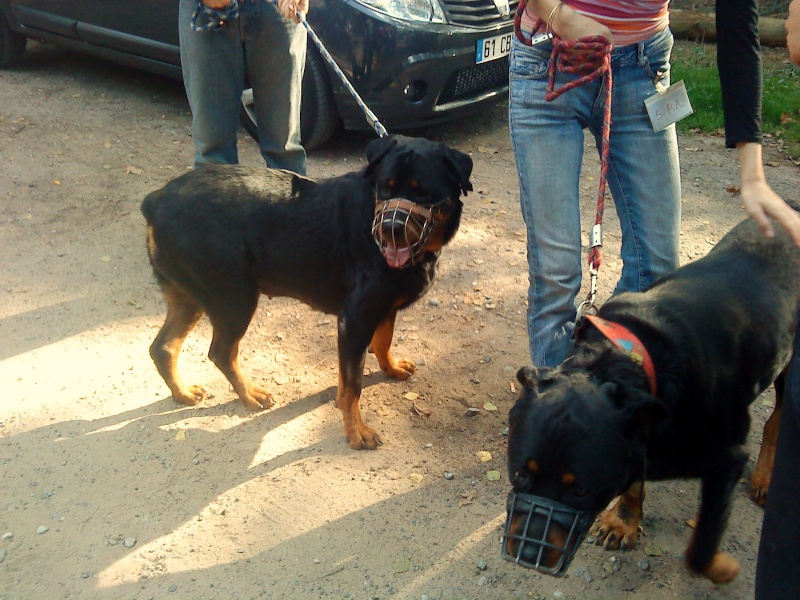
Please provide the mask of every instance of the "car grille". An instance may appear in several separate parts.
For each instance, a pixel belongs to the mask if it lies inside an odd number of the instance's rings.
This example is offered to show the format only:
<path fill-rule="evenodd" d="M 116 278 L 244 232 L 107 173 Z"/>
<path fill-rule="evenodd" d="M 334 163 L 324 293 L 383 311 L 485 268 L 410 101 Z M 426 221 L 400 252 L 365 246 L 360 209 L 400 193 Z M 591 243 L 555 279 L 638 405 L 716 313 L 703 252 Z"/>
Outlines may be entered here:
<path fill-rule="evenodd" d="M 450 103 L 468 99 L 484 93 L 504 88 L 508 85 L 509 75 L 509 57 L 505 56 L 499 59 L 490 62 L 461 69 L 452 74 L 443 89 L 437 102 L 439 106 Z"/>
<path fill-rule="evenodd" d="M 453 24 L 467 26 L 475 28 L 485 28 L 506 22 L 513 17 L 520 0 L 509 0 L 510 18 L 503 18 L 492 0 L 439 0 L 448 17 L 449 22 Z"/>

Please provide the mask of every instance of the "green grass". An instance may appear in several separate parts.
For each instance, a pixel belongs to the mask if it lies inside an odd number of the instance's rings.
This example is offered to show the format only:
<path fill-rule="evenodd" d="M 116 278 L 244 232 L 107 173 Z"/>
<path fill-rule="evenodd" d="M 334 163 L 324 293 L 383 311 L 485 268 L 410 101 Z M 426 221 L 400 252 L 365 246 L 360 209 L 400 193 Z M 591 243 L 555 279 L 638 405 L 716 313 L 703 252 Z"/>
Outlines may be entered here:
<path fill-rule="evenodd" d="M 705 132 L 716 132 L 724 128 L 719 80 L 716 65 L 716 49 L 714 45 L 689 42 L 677 42 L 673 52 L 671 80 L 676 82 L 684 79 L 694 113 L 678 123 L 679 131 L 699 130 Z M 786 49 L 765 49 L 763 59 L 763 83 L 762 112 L 764 133 L 783 141 L 788 155 L 795 157 L 800 156 L 800 70 L 789 63 Z"/>

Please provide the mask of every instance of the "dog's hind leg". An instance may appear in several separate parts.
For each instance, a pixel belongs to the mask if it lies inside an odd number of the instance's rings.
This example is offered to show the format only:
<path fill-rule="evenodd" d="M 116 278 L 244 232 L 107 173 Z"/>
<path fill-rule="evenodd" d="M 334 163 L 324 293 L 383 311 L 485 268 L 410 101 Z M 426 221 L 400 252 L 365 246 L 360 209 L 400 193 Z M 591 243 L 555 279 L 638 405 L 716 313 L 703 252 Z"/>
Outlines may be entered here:
<path fill-rule="evenodd" d="M 395 359 L 391 353 L 390 348 L 392 341 L 397 311 L 393 311 L 384 321 L 379 324 L 373 336 L 370 346 L 370 348 L 375 355 L 379 363 L 379 367 L 391 377 L 400 380 L 406 380 L 415 372 L 416 366 L 411 361 Z"/>
<path fill-rule="evenodd" d="M 270 408 L 274 403 L 273 396 L 260 387 L 253 384 L 243 375 L 238 364 L 238 355 L 239 343 L 247 329 L 257 306 L 259 294 L 256 290 L 254 293 L 232 295 L 216 299 L 214 307 L 208 306 L 208 314 L 213 327 L 213 335 L 208 356 L 226 377 L 245 406 L 251 410 L 259 410 Z"/>
<path fill-rule="evenodd" d="M 751 478 L 750 497 L 758 504 L 762 506 L 765 504 L 772 473 L 782 410 L 784 385 L 786 370 L 779 375 L 774 384 L 775 392 L 775 407 L 772 414 L 765 424 L 759 454 Z"/>
<path fill-rule="evenodd" d="M 194 385 L 186 386 L 182 381 L 177 370 L 177 360 L 185 338 L 202 316 L 204 311 L 192 298 L 167 281 L 162 279 L 161 286 L 168 308 L 166 319 L 150 348 L 150 354 L 158 370 L 170 389 L 175 400 L 185 405 L 194 405 L 206 398 L 206 392 L 202 387 Z"/>
<path fill-rule="evenodd" d="M 591 529 L 590 534 L 595 536 L 595 544 L 602 544 L 606 550 L 626 549 L 633 549 L 637 547 L 641 531 L 640 525 L 643 515 L 643 503 L 646 495 L 644 482 L 638 481 L 632 484 L 617 500 L 613 507 L 605 511 L 600 515 Z"/>
<path fill-rule="evenodd" d="M 727 524 L 731 508 L 731 499 L 734 488 L 743 471 L 748 456 L 739 448 L 732 448 L 712 467 L 702 476 L 702 485 L 700 509 L 692 539 L 685 554 L 686 565 L 693 571 L 706 577 L 714 583 L 726 583 L 736 578 L 740 571 L 739 562 L 729 554 L 719 551 L 719 544 Z"/>

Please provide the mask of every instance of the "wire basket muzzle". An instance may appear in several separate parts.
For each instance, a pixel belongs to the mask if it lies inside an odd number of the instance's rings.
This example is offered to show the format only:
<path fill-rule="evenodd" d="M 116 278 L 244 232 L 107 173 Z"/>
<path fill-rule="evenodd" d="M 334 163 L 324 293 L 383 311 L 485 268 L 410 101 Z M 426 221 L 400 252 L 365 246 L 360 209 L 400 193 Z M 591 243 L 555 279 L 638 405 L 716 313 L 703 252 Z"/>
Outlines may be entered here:
<path fill-rule="evenodd" d="M 424 252 L 426 244 L 438 220 L 438 214 L 432 210 L 408 200 L 400 198 L 377 202 L 372 227 L 372 236 L 390 267 L 403 268 L 416 264 Z"/>
<path fill-rule="evenodd" d="M 584 539 L 592 522 L 592 515 L 546 498 L 527 494 L 517 494 L 511 491 L 507 500 L 507 516 L 502 543 L 502 558 L 549 575 L 564 576 L 578 548 Z"/>

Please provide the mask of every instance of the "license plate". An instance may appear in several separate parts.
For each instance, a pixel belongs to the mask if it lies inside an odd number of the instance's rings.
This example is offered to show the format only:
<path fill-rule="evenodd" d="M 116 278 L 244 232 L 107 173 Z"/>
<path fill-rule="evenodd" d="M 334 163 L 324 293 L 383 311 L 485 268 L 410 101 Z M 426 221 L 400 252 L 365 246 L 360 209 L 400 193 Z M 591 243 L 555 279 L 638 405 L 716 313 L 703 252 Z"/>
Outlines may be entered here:
<path fill-rule="evenodd" d="M 513 33 L 511 32 L 487 38 L 478 41 L 476 47 L 476 63 L 483 63 L 492 61 L 503 57 L 510 53 Z"/>

